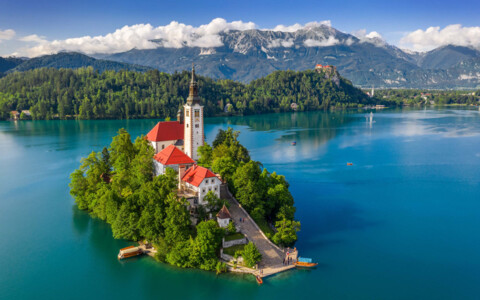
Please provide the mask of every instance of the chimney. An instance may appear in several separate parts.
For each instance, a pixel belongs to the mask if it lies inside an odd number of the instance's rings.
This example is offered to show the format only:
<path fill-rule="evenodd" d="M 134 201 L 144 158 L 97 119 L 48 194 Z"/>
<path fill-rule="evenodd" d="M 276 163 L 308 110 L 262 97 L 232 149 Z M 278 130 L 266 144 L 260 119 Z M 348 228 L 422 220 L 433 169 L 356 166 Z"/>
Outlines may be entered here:
<path fill-rule="evenodd" d="M 180 108 L 177 113 L 177 121 L 181 124 L 183 124 L 183 116 L 182 111 Z"/>
<path fill-rule="evenodd" d="M 186 165 L 179 165 L 179 182 L 178 186 L 179 190 L 182 190 L 182 179 L 185 173 L 186 169 Z"/>

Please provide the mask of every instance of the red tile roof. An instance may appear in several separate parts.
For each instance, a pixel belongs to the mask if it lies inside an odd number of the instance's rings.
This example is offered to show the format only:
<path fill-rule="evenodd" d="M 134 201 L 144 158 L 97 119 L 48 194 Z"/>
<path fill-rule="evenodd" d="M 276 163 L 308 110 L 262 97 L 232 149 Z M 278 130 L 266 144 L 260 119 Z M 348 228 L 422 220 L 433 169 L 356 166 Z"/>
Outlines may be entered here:
<path fill-rule="evenodd" d="M 231 220 L 231 216 L 226 206 L 224 204 L 222 208 L 219 212 L 218 212 L 216 216 L 220 219 L 225 219 L 230 218 Z"/>
<path fill-rule="evenodd" d="M 182 178 L 182 181 L 184 181 L 188 183 L 198 187 L 202 182 L 205 178 L 207 178 L 216 177 L 216 176 L 213 172 L 208 169 L 201 166 L 193 165 L 192 167 L 187 170 Z"/>
<path fill-rule="evenodd" d="M 158 122 L 156 125 L 146 136 L 147 140 L 154 142 L 162 141 L 179 140 L 184 140 L 184 125 L 177 121 L 169 121 L 167 122 Z"/>
<path fill-rule="evenodd" d="M 155 155 L 154 159 L 164 165 L 188 164 L 192 164 L 196 162 L 193 160 L 180 150 L 176 147 L 173 145 L 169 145 L 164 149 L 160 152 Z"/>

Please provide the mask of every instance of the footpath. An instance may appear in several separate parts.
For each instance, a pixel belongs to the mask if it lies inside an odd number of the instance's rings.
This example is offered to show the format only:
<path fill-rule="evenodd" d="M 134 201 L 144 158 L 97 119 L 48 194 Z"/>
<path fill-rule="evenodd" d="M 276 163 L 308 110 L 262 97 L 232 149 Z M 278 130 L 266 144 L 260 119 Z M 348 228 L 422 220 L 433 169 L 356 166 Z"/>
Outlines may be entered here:
<path fill-rule="evenodd" d="M 238 202 L 228 190 L 228 187 L 225 185 L 221 187 L 221 198 L 226 200 L 230 203 L 229 211 L 239 230 L 246 236 L 248 240 L 254 243 L 262 255 L 262 259 L 258 265 L 258 270 L 252 270 L 251 273 L 261 277 L 265 277 L 294 268 L 296 266 L 292 264 L 288 265 L 284 265 L 284 258 L 286 258 L 286 253 L 267 238 L 258 226 L 246 211 L 241 206 Z M 298 251 L 293 252 L 288 255 L 296 262 Z M 240 223 L 240 218 L 245 221 L 241 222 Z"/>

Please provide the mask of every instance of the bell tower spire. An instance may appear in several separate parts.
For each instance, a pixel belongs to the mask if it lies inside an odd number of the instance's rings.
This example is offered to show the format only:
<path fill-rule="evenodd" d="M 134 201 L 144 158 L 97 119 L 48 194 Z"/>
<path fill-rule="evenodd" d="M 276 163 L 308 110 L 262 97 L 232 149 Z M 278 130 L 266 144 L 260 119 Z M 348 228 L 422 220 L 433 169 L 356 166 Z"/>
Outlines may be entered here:
<path fill-rule="evenodd" d="M 195 72 L 195 68 L 193 63 L 192 63 L 191 82 L 190 81 L 189 95 L 187 99 L 187 104 L 193 105 L 196 104 L 200 104 L 200 98 L 198 95 L 198 85 L 196 81 Z"/>
<path fill-rule="evenodd" d="M 186 104 L 184 106 L 184 152 L 195 161 L 199 159 L 198 152 L 198 147 L 203 146 L 204 142 L 204 133 L 203 110 L 198 92 L 198 86 L 195 75 L 195 69 L 194 64 L 192 64 L 191 83 L 190 81 L 189 94 Z"/>

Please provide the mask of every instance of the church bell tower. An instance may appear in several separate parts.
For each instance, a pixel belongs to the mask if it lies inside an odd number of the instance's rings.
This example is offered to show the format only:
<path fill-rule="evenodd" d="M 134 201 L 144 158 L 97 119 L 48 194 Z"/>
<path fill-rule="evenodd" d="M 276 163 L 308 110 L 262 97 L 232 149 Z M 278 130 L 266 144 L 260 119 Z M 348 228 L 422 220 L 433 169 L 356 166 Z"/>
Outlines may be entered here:
<path fill-rule="evenodd" d="M 204 142 L 204 134 L 203 111 L 203 106 L 200 105 L 200 98 L 198 95 L 198 85 L 195 78 L 195 71 L 193 63 L 192 65 L 192 72 L 188 99 L 187 97 L 187 102 L 184 106 L 184 152 L 195 161 L 197 161 L 199 157 L 198 152 L 198 147 L 202 146 Z"/>

